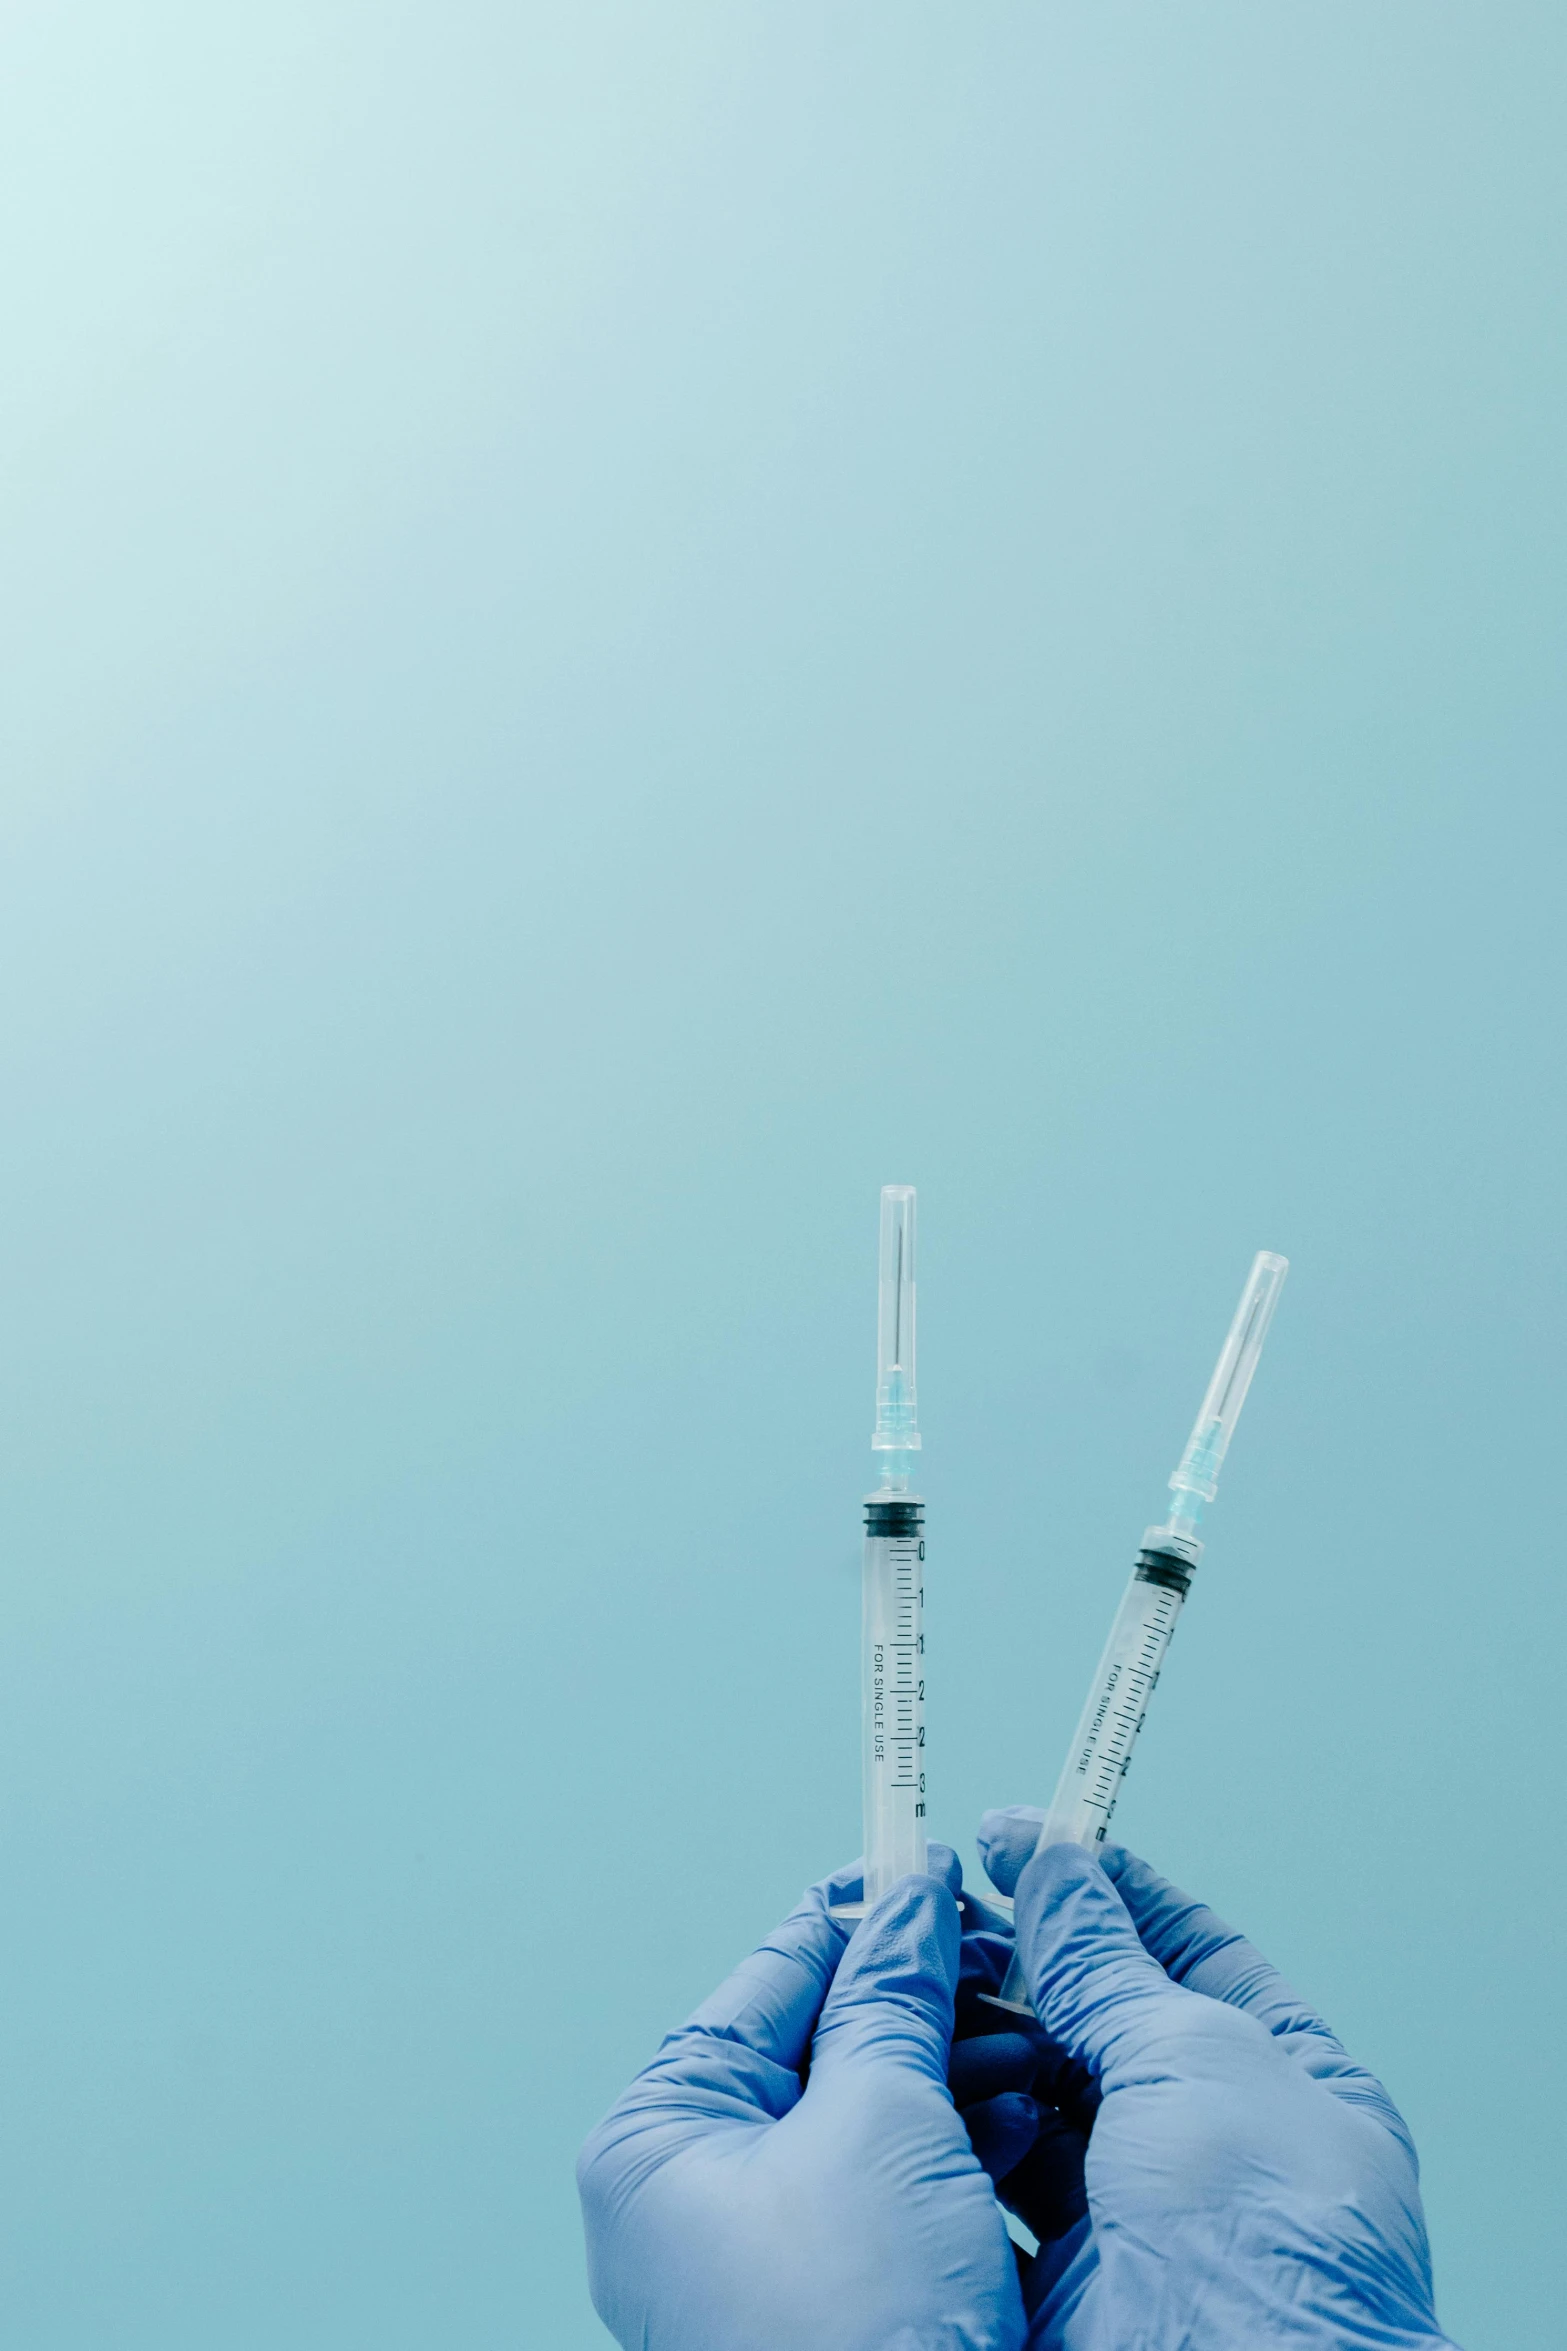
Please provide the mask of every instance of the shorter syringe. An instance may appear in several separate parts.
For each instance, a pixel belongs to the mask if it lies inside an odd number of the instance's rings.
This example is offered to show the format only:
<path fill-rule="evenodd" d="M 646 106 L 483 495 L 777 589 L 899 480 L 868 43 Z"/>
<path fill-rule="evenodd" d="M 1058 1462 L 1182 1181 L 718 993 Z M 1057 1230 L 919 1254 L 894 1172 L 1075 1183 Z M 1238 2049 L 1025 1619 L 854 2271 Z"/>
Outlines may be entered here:
<path fill-rule="evenodd" d="M 1169 1483 L 1173 1501 L 1166 1523 L 1147 1530 L 1035 1848 L 1066 1841 L 1092 1847 L 1104 1840 L 1179 1614 L 1203 1550 L 1197 1531 L 1203 1510 L 1216 1496 L 1218 1474 L 1252 1379 L 1287 1270 L 1285 1257 L 1259 1252 L 1182 1458 Z M 1024 1970 L 1015 1954 L 996 2005 L 1028 2008 Z"/>

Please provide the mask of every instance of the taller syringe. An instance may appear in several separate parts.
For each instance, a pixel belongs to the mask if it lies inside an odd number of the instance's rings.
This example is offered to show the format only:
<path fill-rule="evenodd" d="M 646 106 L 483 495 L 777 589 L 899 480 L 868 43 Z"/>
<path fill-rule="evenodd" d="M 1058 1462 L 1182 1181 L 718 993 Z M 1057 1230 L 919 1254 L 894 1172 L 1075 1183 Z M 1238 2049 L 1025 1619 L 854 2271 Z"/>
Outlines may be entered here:
<path fill-rule="evenodd" d="M 924 1504 L 910 1486 L 921 1439 L 918 1428 L 915 1356 L 915 1190 L 891 1184 L 882 1189 L 880 1208 L 876 1417 L 871 1445 L 880 1469 L 880 1485 L 865 1501 L 862 1619 L 862 1774 L 866 1904 L 873 1903 L 901 1877 L 926 1870 L 923 1631 Z"/>
<path fill-rule="evenodd" d="M 1175 1626 L 1203 1548 L 1197 1532 L 1203 1510 L 1216 1496 L 1218 1475 L 1255 1370 L 1288 1267 L 1285 1257 L 1258 1253 L 1187 1445 L 1169 1482 L 1172 1503 L 1166 1522 L 1147 1530 L 1035 1848 L 1065 1841 L 1093 1847 L 1104 1840 Z M 998 2004 L 1026 2007 L 1026 1979 L 1015 1955 Z"/>

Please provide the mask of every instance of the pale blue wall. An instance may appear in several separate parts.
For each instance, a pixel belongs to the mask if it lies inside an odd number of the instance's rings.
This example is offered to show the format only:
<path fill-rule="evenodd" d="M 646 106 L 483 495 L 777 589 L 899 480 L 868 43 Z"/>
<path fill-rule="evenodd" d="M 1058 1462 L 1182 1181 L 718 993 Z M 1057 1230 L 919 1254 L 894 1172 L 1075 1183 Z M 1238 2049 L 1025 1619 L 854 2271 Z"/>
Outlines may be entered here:
<path fill-rule="evenodd" d="M 1257 1245 L 1295 1260 L 1192 1607 L 1121 1815 L 1127 1837 L 1244 1922 L 1391 2082 L 1422 2144 L 1446 2319 L 1471 2350 L 1556 2351 L 1563 2289 L 1561 1636 L 1564 17 L 1551 5 L 666 5 L 72 0 L 8 10 L 0 44 L 4 648 L 0 920 L 0 2294 L 17 2351 L 392 2351 L 602 2342 L 584 2299 L 569 2162 L 578 2136 L 670 2021 L 856 1836 L 856 1500 L 868 1472 L 875 1191 L 889 1177 L 921 1186 L 933 1825 L 966 1845 L 983 1804 L 1045 1794 L 1112 1601 Z"/>

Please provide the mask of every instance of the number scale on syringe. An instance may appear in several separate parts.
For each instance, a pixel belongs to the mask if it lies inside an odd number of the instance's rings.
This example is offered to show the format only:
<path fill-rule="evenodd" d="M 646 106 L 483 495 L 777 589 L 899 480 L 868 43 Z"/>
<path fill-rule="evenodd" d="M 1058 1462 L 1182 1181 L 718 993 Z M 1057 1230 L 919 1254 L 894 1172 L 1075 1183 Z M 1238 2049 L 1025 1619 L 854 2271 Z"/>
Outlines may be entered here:
<path fill-rule="evenodd" d="M 1065 1777 L 1052 1810 L 1090 1816 L 1073 1823 L 1079 1839 L 1086 1829 L 1093 1842 L 1103 1841 L 1180 1611 L 1183 1594 L 1170 1586 L 1145 1582 L 1135 1578 L 1113 1633 L 1074 1749 L 1075 1767 Z"/>
<path fill-rule="evenodd" d="M 892 1752 L 891 1787 L 913 1793 L 922 1788 L 921 1753 L 923 1746 L 923 1684 L 920 1674 L 921 1631 L 919 1562 L 924 1546 L 905 1541 L 888 1545 L 894 1600 L 894 1632 L 889 1647 L 891 1662 L 889 1685 L 893 1714 L 890 1741 Z M 924 1803 L 917 1803 L 916 1816 L 923 1817 Z"/>
<path fill-rule="evenodd" d="M 868 1520 L 896 1514 L 908 1527 L 889 1537 L 867 1530 L 864 1583 L 866 1683 L 865 1808 L 867 1839 L 867 1900 L 873 1900 L 900 1876 L 923 1869 L 925 1804 L 922 1599 L 924 1543 L 920 1530 L 924 1510 L 917 1501 L 868 1506 Z"/>

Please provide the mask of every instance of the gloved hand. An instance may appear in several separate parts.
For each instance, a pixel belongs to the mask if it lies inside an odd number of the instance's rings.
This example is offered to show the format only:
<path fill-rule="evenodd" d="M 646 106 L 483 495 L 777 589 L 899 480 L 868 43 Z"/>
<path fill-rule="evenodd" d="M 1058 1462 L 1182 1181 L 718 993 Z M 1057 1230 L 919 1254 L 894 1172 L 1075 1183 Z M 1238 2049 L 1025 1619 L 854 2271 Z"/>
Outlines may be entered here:
<path fill-rule="evenodd" d="M 1345 2351 L 1430 2351 L 1446 2342 L 1434 2317 L 1430 2266 L 1413 2143 L 1387 2093 L 1246 1941 L 1122 1848 L 1056 1845 L 1032 1855 L 1042 1814 L 1015 1810 L 985 1815 L 979 1844 L 988 1873 L 1003 1892 L 1015 1891 L 1017 1937 L 1042 2030 L 1040 2082 L 1059 2081 L 1065 2130 L 1084 2157 L 1087 2217 L 1057 2130 L 1050 2141 L 1057 2163 L 1041 2186 L 1038 2149 L 999 2191 L 1042 2240 L 1025 2282 L 1030 2351 L 1176 2351 L 1200 2343 L 1206 2351 Z"/>
<path fill-rule="evenodd" d="M 1013 2252 L 985 2165 L 1011 2172 L 1034 2136 L 1038 2111 L 1027 2097 L 980 2087 L 965 2123 L 945 2085 L 960 1957 L 957 1856 L 933 1846 L 930 1878 L 903 1879 L 850 1935 L 828 1915 L 829 1902 L 859 1899 L 858 1868 L 810 1889 L 795 1912 L 662 2049 L 588 2139 L 578 2163 L 593 2304 L 618 2341 L 639 2351 L 973 2351 L 1021 2351 L 1026 2327 Z"/>

